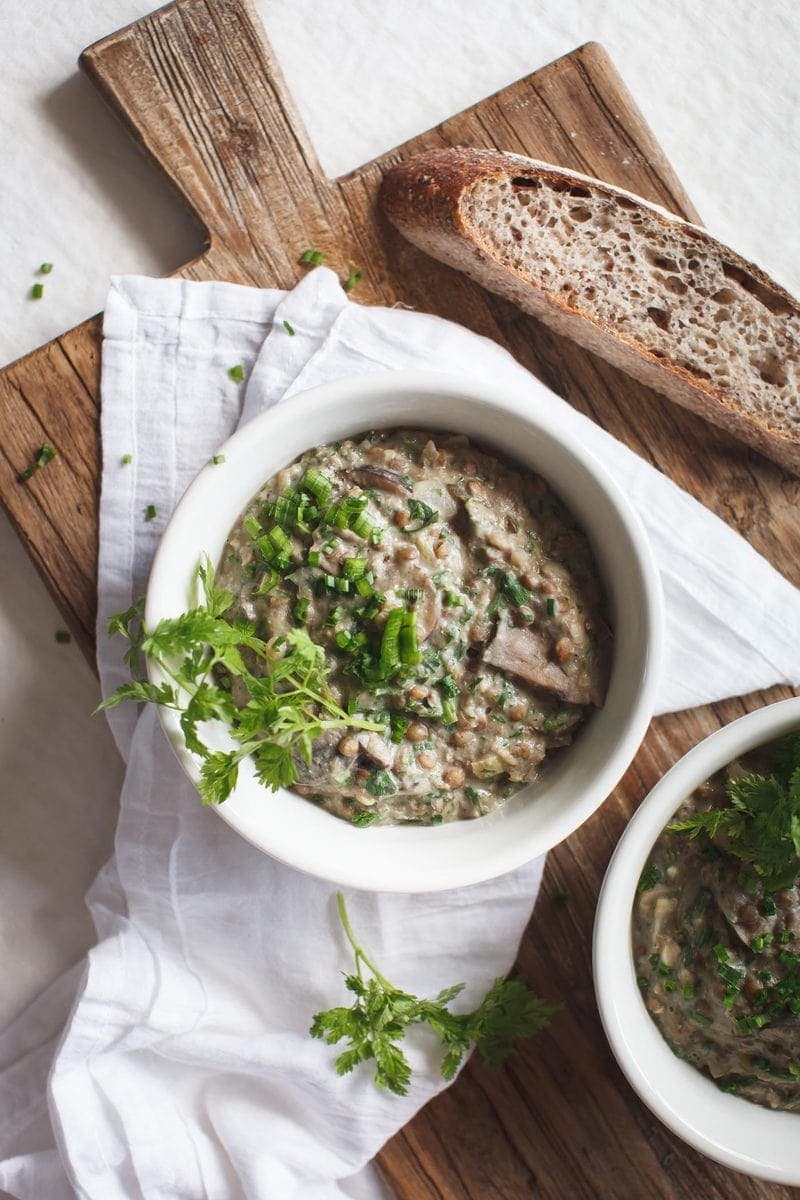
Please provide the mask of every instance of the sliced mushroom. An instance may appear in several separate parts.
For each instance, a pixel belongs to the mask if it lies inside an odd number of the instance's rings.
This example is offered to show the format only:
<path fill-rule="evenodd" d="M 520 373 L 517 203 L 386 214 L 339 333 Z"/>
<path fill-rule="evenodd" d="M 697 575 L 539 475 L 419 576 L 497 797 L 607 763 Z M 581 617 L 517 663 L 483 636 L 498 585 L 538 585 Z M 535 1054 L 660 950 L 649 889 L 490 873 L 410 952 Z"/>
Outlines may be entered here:
<path fill-rule="evenodd" d="M 387 468 L 365 463 L 350 470 L 349 475 L 359 484 L 368 488 L 375 488 L 403 496 L 411 496 L 412 486 L 410 481 L 399 474 Z"/>
<path fill-rule="evenodd" d="M 595 703 L 593 689 L 580 677 L 568 674 L 559 666 L 548 659 L 546 641 L 529 627 L 516 628 L 501 620 L 495 637 L 483 653 L 483 662 L 521 678 L 533 686 L 553 693 L 561 700 L 576 704 Z"/>
<path fill-rule="evenodd" d="M 395 746 L 388 742 L 374 731 L 358 735 L 358 740 L 362 753 L 373 762 L 384 768 L 389 768 L 393 766 L 397 750 Z"/>

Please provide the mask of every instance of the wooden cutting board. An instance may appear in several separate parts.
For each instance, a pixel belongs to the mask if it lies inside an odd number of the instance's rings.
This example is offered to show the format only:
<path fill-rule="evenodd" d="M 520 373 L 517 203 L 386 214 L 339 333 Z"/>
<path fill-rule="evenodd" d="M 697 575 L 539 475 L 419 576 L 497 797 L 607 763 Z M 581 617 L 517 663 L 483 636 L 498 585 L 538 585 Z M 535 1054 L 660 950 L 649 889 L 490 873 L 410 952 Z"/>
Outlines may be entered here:
<path fill-rule="evenodd" d="M 341 179 L 324 177 L 259 23 L 245 0 L 179 0 L 87 49 L 80 63 L 143 148 L 162 166 L 208 235 L 205 252 L 178 275 L 288 288 L 299 278 L 298 255 L 309 245 L 323 250 L 342 275 L 353 265 L 365 272 L 355 298 L 366 303 L 402 303 L 451 318 L 506 345 L 526 367 L 732 524 L 795 583 L 800 583 L 800 483 L 774 466 L 411 247 L 391 229 L 374 207 L 378 183 L 387 166 L 422 148 L 455 144 L 501 147 L 571 167 L 630 189 L 696 220 L 694 209 L 601 46 L 589 44 Z M 455 1085 L 428 1106 L 384 1148 L 379 1162 L 401 1200 L 589 1200 L 671 1200 L 676 1197 L 785 1199 L 792 1190 L 747 1180 L 705 1160 L 671 1136 L 637 1100 L 613 1062 L 600 1028 L 591 982 L 590 945 L 595 900 L 609 855 L 632 811 L 664 770 L 705 734 L 753 707 L 790 693 L 774 691 L 657 720 L 621 785 L 599 813 L 550 857 L 536 916 L 520 950 L 519 970 L 543 994 L 565 1000 L 566 1010 L 499 1073 L 471 1064 Z M 94 318 L 6 369 L 0 376 L 0 497 L 84 651 L 93 650 L 99 461 L 98 412 L 100 317 Z M 46 439 L 58 446 L 59 456 L 23 486 L 16 479 Z"/>

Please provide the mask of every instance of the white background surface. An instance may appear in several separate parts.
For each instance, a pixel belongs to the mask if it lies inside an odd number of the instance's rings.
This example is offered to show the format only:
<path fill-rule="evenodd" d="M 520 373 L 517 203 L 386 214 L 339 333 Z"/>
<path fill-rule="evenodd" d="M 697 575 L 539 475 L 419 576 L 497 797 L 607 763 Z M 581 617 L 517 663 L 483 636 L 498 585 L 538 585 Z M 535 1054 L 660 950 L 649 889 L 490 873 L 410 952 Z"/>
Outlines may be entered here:
<path fill-rule="evenodd" d="M 691 0 L 616 0 L 494 0 L 491 6 L 471 0 L 339 0 L 335 6 L 300 0 L 287 4 L 261 0 L 259 10 L 324 166 L 333 175 L 351 168 L 591 38 L 604 43 L 711 231 L 757 261 L 795 292 L 800 292 L 800 83 L 794 51 L 800 35 L 800 7 L 792 0 L 730 0 L 711 6 Z M 198 237 L 157 172 L 143 161 L 74 67 L 80 48 L 151 9 L 146 0 L 0 0 L 3 33 L 0 81 L 0 241 L 4 283 L 0 291 L 0 359 L 10 361 L 102 307 L 110 272 L 166 273 L 196 252 Z M 48 980 L 80 955 L 92 932 L 80 898 L 92 875 L 111 849 L 120 768 L 102 721 L 88 716 L 97 696 L 93 678 L 76 648 L 53 643 L 60 620 L 4 518 L 0 518 L 0 960 L 0 1026 Z M 40 303 L 26 299 L 36 266 L 45 259 L 56 263 Z"/>

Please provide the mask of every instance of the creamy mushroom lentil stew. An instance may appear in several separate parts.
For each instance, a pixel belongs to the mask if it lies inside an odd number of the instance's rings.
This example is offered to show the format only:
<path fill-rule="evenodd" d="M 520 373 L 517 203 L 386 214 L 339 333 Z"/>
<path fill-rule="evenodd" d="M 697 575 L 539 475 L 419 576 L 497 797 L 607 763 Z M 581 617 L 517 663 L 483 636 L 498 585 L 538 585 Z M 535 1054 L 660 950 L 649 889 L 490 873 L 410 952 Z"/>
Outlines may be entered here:
<path fill-rule="evenodd" d="M 655 844 L 639 882 L 632 924 L 633 950 L 638 982 L 648 1011 L 673 1052 L 711 1077 L 721 1089 L 773 1109 L 800 1110 L 800 733 L 766 745 L 732 763 L 698 788 L 685 802 Z M 779 877 L 767 878 L 745 858 L 760 837 L 765 848 L 762 863 L 780 864 Z M 754 805 L 749 835 L 742 830 L 740 814 L 748 804 Z M 732 823 L 715 819 L 721 810 Z"/>
<path fill-rule="evenodd" d="M 264 484 L 229 535 L 218 570 L 219 584 L 234 593 L 236 613 L 255 623 L 262 636 L 275 637 L 300 624 L 325 651 L 333 693 L 345 709 L 385 724 L 384 732 L 326 733 L 314 743 L 312 764 L 300 763 L 296 791 L 355 824 L 414 822 L 430 824 L 488 814 L 539 774 L 546 756 L 571 742 L 592 708 L 603 703 L 610 636 L 602 614 L 602 589 L 590 546 L 568 511 L 539 476 L 477 448 L 462 436 L 406 430 L 371 433 L 309 451 Z"/>

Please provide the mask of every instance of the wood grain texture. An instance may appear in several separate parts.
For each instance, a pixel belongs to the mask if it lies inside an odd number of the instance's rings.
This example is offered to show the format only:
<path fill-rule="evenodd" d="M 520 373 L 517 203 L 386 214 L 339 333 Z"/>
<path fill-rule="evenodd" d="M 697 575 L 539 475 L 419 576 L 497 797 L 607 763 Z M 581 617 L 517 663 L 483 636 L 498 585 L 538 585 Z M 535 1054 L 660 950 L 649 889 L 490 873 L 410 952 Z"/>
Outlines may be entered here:
<path fill-rule="evenodd" d="M 290 286 L 299 278 L 298 253 L 309 244 L 324 250 L 342 275 L 352 263 L 365 271 L 359 301 L 405 304 L 446 316 L 499 341 L 548 385 L 678 482 L 738 530 L 795 583 L 800 582 L 800 483 L 720 432 L 643 388 L 461 276 L 421 255 L 382 219 L 373 202 L 386 167 L 423 148 L 460 144 L 496 146 L 569 166 L 639 193 L 695 221 L 697 214 L 602 48 L 590 43 L 339 180 L 324 178 L 257 20 L 244 0 L 179 0 L 85 51 L 81 64 L 146 153 L 157 159 L 206 231 L 206 250 L 177 274 L 194 279 L 219 278 L 257 285 Z M 597 893 L 608 858 L 630 814 L 663 771 L 705 734 L 749 709 L 789 693 L 774 691 L 657 720 L 619 788 L 592 820 L 550 856 L 542 897 L 520 955 L 519 970 L 539 990 L 566 1000 L 565 1012 L 500 1073 L 471 1063 L 454 1086 L 424 1109 L 381 1153 L 381 1166 L 401 1200 L 590 1200 L 671 1200 L 675 1197 L 785 1200 L 791 1190 L 744 1179 L 703 1159 L 665 1131 L 634 1096 L 613 1062 L 600 1028 L 590 980 L 591 927 Z M 92 654 L 97 543 L 99 318 L 95 318 L 9 367 L 0 376 L 0 497 L 86 653 Z M 60 447 L 57 459 L 23 486 L 16 477 L 47 438 Z M 552 904 L 557 891 L 570 894 L 563 910 Z"/>

